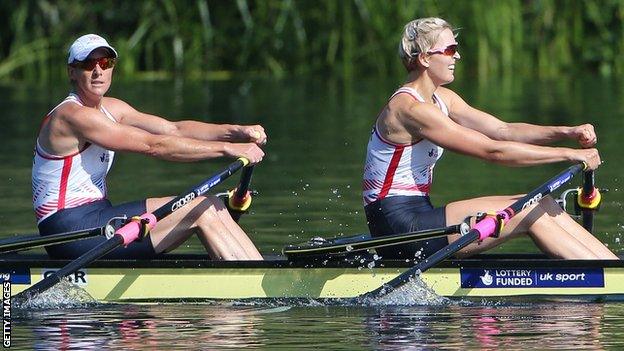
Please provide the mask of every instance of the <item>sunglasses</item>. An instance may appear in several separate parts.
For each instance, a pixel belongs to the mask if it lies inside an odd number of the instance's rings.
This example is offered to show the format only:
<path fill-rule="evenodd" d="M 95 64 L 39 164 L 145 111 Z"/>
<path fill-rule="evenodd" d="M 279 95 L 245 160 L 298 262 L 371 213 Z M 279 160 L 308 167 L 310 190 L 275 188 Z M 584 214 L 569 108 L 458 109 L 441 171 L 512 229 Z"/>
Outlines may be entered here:
<path fill-rule="evenodd" d="M 79 68 L 83 70 L 90 71 L 94 70 L 97 64 L 101 69 L 105 70 L 114 67 L 116 62 L 116 58 L 103 57 L 101 58 L 97 58 L 87 59 L 83 61 L 77 61 L 72 63 L 71 66 Z"/>
<path fill-rule="evenodd" d="M 456 44 L 452 44 L 443 49 L 427 51 L 427 54 L 442 54 L 446 56 L 453 56 L 457 53 L 458 49 L 458 45 Z"/>

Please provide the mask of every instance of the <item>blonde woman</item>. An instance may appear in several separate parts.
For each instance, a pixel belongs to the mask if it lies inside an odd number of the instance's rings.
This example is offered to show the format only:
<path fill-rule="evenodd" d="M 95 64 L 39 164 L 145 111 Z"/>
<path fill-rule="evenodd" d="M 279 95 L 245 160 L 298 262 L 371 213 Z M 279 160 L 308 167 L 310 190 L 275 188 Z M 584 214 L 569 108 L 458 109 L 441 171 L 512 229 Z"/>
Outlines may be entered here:
<path fill-rule="evenodd" d="M 373 236 L 379 236 L 442 227 L 458 223 L 477 212 L 495 211 L 507 207 L 521 195 L 480 197 L 449 203 L 441 207 L 433 207 L 429 198 L 434 166 L 446 150 L 508 166 L 528 166 L 559 162 L 584 162 L 592 169 L 596 169 L 601 162 L 598 150 L 594 148 L 597 141 L 593 126 L 589 124 L 574 126 L 541 126 L 523 123 L 507 123 L 466 103 L 458 94 L 443 86 L 454 81 L 454 71 L 460 59 L 459 44 L 450 24 L 441 18 L 422 18 L 410 22 L 405 26 L 399 47 L 399 55 L 407 72 L 406 80 L 390 97 L 387 104 L 377 116 L 368 145 L 363 181 L 363 198 L 369 227 Z M 550 195 L 535 205 L 519 213 L 506 225 L 498 238 L 488 238 L 481 242 L 470 244 L 457 254 L 464 257 L 485 251 L 515 237 L 527 234 L 541 250 L 552 257 L 572 259 L 618 259 L 613 253 L 562 210 Z M 459 234 L 400 246 L 377 249 L 384 258 L 425 258 L 457 239 Z M 580 149 L 542 146 L 563 139 L 572 139 L 578 141 Z"/>

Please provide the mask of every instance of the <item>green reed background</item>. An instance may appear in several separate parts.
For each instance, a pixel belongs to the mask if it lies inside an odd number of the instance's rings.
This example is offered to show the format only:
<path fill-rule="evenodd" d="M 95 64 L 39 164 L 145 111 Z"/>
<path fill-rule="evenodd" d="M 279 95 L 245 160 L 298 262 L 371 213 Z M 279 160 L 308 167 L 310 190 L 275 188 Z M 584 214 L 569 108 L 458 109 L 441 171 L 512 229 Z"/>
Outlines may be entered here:
<path fill-rule="evenodd" d="M 442 16 L 458 28 L 464 68 L 457 73 L 485 79 L 516 74 L 534 74 L 541 78 L 584 71 L 597 72 L 607 77 L 624 73 L 624 23 L 624 0 L 474 0 L 470 1 L 436 0 L 231 0 L 147 0 L 127 1 L 101 0 L 94 2 L 67 0 L 2 0 L 0 4 L 0 80 L 56 81 L 65 77 L 64 61 L 69 44 L 79 35 L 91 32 L 101 33 L 118 49 L 121 58 L 118 70 L 124 77 L 156 79 L 176 75 L 191 78 L 227 78 L 234 74 L 253 74 L 279 78 L 295 74 L 335 74 L 347 77 L 358 75 L 401 75 L 402 68 L 397 58 L 396 49 L 403 25 L 411 19 L 427 16 Z"/>

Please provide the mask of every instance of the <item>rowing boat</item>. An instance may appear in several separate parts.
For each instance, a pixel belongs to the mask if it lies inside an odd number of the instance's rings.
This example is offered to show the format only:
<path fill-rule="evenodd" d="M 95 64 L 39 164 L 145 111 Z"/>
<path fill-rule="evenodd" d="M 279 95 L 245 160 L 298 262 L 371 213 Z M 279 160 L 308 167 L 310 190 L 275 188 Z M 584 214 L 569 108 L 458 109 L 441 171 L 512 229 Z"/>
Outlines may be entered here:
<path fill-rule="evenodd" d="M 283 257 L 267 257 L 266 261 L 237 261 L 231 262 L 206 260 L 205 255 L 167 255 L 155 260 L 99 260 L 66 278 L 84 289 L 94 298 L 102 302 L 161 302 L 284 298 L 325 299 L 351 298 L 375 289 L 413 266 L 413 261 L 387 260 L 373 260 L 374 256 L 367 255 L 325 260 L 309 258 L 297 260 L 289 260 Z M 624 261 L 557 260 L 530 254 L 479 255 L 473 258 L 444 261 L 421 275 L 421 279 L 439 295 L 454 298 L 545 298 L 595 300 L 624 300 Z M 11 273 L 12 293 L 16 294 L 28 288 L 65 265 L 67 261 L 50 259 L 43 255 L 12 254 L 0 256 L 0 273 Z"/>
<path fill-rule="evenodd" d="M 95 299 L 106 302 L 177 301 L 293 298 L 298 299 L 350 299 L 377 298 L 410 282 L 412 278 L 419 277 L 438 295 L 456 298 L 516 297 L 539 297 L 581 299 L 624 300 L 624 263 L 620 261 L 594 260 L 557 260 L 535 255 L 481 255 L 468 259 L 447 259 L 472 242 L 496 235 L 508 220 L 523 209 L 563 185 L 586 166 L 579 164 L 571 166 L 505 209 L 490 215 L 480 216 L 471 228 L 467 223 L 417 232 L 388 235 L 382 238 L 360 235 L 344 238 L 314 239 L 307 243 L 286 246 L 283 251 L 286 256 L 270 257 L 263 261 L 210 261 L 203 255 L 167 255 L 151 260 L 111 260 L 99 259 L 113 249 L 143 237 L 154 224 L 183 205 L 180 199 L 195 198 L 248 163 L 245 159 L 239 159 L 217 174 L 153 212 L 128 220 L 120 229 L 105 231 L 110 238 L 73 261 L 53 260 L 47 257 L 19 254 L 0 255 L 0 278 L 10 277 L 11 293 L 19 298 L 46 291 L 64 278 L 83 288 Z M 367 250 L 428 238 L 447 235 L 455 232 L 463 233 L 460 238 L 422 261 L 378 259 Z M 0 248 L 9 251 L 52 244 L 56 241 L 76 240 L 86 236 L 101 235 L 102 231 L 95 228 L 82 233 L 59 234 L 42 242 L 41 238 L 8 239 L 0 243 Z M 244 171 L 241 183 L 249 183 L 251 172 L 249 168 L 246 176 Z M 599 192 L 591 185 L 593 193 Z M 584 190 L 578 192 L 580 199 Z"/>

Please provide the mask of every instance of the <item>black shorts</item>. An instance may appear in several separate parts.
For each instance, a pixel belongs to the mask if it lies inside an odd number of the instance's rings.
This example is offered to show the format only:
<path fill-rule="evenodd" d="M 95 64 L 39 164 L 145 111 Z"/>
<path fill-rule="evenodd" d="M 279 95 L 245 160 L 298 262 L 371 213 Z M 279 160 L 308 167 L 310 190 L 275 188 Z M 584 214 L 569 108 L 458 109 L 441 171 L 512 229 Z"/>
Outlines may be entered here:
<path fill-rule="evenodd" d="M 373 237 L 410 232 L 421 230 L 447 227 L 444 207 L 434 208 L 431 203 L 429 197 L 421 196 L 390 196 L 364 206 L 370 232 Z M 448 237 L 440 237 L 401 245 L 385 247 L 376 249 L 377 253 L 385 258 L 415 258 L 422 259 L 428 257 L 448 244 Z"/>
<path fill-rule="evenodd" d="M 145 200 L 136 201 L 113 206 L 108 200 L 104 199 L 76 207 L 60 210 L 38 224 L 39 230 L 41 236 L 53 234 L 76 231 L 104 226 L 113 217 L 125 216 L 130 217 L 144 214 L 146 210 Z M 49 256 L 53 258 L 70 259 L 75 259 L 106 240 L 104 235 L 95 237 L 46 247 Z M 149 236 L 131 243 L 126 247 L 119 247 L 103 257 L 105 258 L 151 258 L 157 256 Z"/>

